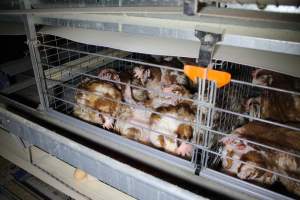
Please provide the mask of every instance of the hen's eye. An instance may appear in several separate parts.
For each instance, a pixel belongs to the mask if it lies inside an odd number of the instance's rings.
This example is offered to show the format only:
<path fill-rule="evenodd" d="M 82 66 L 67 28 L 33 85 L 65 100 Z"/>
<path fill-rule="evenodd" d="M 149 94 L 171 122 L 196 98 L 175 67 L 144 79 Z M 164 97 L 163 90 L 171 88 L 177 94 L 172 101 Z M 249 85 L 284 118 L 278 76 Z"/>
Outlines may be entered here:
<path fill-rule="evenodd" d="M 186 140 L 188 138 L 185 136 L 186 135 L 182 136 L 182 139 Z"/>

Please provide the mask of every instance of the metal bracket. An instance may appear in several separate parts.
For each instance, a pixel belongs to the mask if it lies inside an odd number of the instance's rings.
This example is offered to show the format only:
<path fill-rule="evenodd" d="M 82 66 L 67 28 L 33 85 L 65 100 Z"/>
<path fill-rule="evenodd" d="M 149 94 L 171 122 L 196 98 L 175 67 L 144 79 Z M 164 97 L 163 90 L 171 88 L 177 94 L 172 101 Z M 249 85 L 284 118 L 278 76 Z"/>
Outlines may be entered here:
<path fill-rule="evenodd" d="M 199 56 L 198 62 L 199 66 L 209 66 L 209 65 L 211 62 L 212 58 L 212 54 L 216 43 L 222 40 L 222 34 L 218 33 L 207 32 L 201 31 L 196 30 L 195 36 L 199 39 L 201 43 L 200 47 Z"/>
<path fill-rule="evenodd" d="M 185 15 L 189 15 L 190 16 L 195 15 L 200 12 L 201 12 L 202 9 L 207 6 L 207 3 L 206 2 L 202 2 L 198 0 L 184 0 L 183 6 L 184 12 Z"/>
<path fill-rule="evenodd" d="M 183 9 L 184 14 L 191 16 L 191 15 L 195 15 L 197 13 L 198 1 L 199 0 L 184 0 Z"/>
<path fill-rule="evenodd" d="M 34 73 L 36 79 L 38 91 L 40 99 L 40 100 L 43 110 L 47 110 L 48 106 L 48 100 L 43 91 L 45 91 L 46 85 L 44 77 L 43 71 L 41 71 L 42 67 L 40 64 L 40 55 L 38 50 L 38 46 L 39 42 L 37 39 L 35 26 L 33 20 L 34 20 L 32 16 L 30 15 L 24 15 L 24 25 L 26 33 L 27 38 L 27 42 L 26 42 L 29 48 L 30 55 Z"/>
<path fill-rule="evenodd" d="M 27 39 L 27 41 L 25 42 L 28 46 L 37 47 L 38 43 L 39 45 L 40 43 L 41 42 L 35 39 Z"/>

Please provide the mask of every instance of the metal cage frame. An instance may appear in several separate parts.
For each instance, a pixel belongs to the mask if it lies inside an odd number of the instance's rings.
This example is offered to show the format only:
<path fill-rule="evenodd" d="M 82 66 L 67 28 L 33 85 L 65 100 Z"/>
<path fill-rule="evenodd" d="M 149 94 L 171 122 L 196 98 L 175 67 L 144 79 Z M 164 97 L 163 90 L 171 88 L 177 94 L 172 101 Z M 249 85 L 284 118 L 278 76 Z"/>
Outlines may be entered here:
<path fill-rule="evenodd" d="M 219 102 L 220 99 L 227 99 L 224 101 L 228 101 L 229 94 L 233 94 L 237 100 L 241 100 L 245 97 L 248 97 L 253 88 L 280 92 L 293 95 L 300 95 L 299 92 L 285 90 L 251 83 L 251 73 L 254 68 L 236 63 L 232 63 L 222 60 L 213 60 L 212 63 L 213 68 L 219 70 L 230 71 L 233 78 L 228 86 L 218 90 L 213 82 L 202 80 L 198 80 L 198 93 L 197 100 L 188 99 L 196 103 L 196 122 L 194 125 L 194 137 L 203 131 L 202 143 L 200 143 L 198 137 L 196 143 L 191 143 L 195 150 L 190 161 L 185 160 L 120 136 L 59 112 L 56 104 L 58 99 L 59 102 L 65 101 L 65 104 L 60 104 L 67 112 L 72 102 L 56 97 L 54 89 L 58 86 L 64 89 L 77 90 L 76 86 L 64 83 L 86 75 L 87 77 L 100 79 L 90 72 L 102 66 L 109 65 L 116 61 L 126 63 L 130 65 L 139 64 L 170 70 L 168 66 L 153 64 L 134 58 L 129 52 L 113 51 L 100 47 L 92 47 L 92 45 L 84 45 L 80 48 L 80 44 L 72 42 L 68 40 L 54 36 L 55 39 L 49 43 L 45 39 L 45 35 L 38 33 L 33 15 L 27 14 L 25 20 L 25 24 L 29 47 L 40 98 L 42 110 L 51 117 L 55 118 L 79 128 L 93 133 L 93 135 L 86 136 L 95 141 L 104 144 L 108 141 L 125 147 L 128 148 L 131 156 L 135 153 L 140 152 L 151 157 L 157 161 L 151 165 L 160 165 L 159 162 L 163 162 L 170 166 L 176 166 L 178 174 L 182 170 L 195 178 L 194 174 L 197 173 L 196 179 L 202 177 L 206 178 L 215 182 L 246 193 L 255 197 L 265 199 L 279 198 L 282 199 L 289 199 L 290 197 L 277 193 L 266 188 L 260 187 L 251 183 L 229 176 L 216 170 L 216 165 L 224 158 L 220 152 L 220 145 L 212 142 L 226 136 L 228 132 L 232 131 L 232 127 L 239 126 L 236 124 L 239 118 L 258 121 L 293 130 L 300 131 L 300 129 L 296 127 L 264 119 L 248 114 L 242 113 L 232 108 L 229 101 L 228 103 Z M 255 145 L 281 152 L 296 157 L 300 157 L 298 154 L 295 154 L 261 144 L 252 142 Z M 272 170 L 267 170 L 263 168 L 259 168 L 259 170 L 264 170 L 295 181 L 299 184 L 299 179 L 284 175 Z M 53 52 L 54 62 L 53 64 L 46 51 Z M 66 47 L 61 47 L 59 44 L 59 40 L 67 41 Z M 217 113 L 220 122 L 216 124 L 213 116 Z M 125 84 L 107 79 L 103 79 L 104 81 L 113 82 L 117 84 Z M 59 51 L 65 52 L 66 58 L 60 57 L 64 53 L 59 53 Z M 207 114 L 204 120 L 202 120 L 203 113 Z M 242 69 L 242 74 L 235 76 Z M 184 142 L 177 138 L 173 138 L 179 141 Z M 142 155 L 137 159 L 142 160 Z M 175 97 L 179 99 L 183 99 L 182 97 Z M 133 88 L 138 86 L 130 85 Z M 75 48 L 70 47 L 75 44 Z M 175 96 L 167 94 L 166 96 Z M 182 72 L 179 68 L 177 71 Z M 209 98 L 204 99 L 205 96 Z"/>

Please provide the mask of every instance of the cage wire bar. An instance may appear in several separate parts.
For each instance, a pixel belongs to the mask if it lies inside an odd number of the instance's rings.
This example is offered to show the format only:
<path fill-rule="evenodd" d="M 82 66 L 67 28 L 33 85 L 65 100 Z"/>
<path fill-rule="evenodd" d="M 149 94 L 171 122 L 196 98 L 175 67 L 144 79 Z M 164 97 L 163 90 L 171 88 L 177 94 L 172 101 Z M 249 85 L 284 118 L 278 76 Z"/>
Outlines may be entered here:
<path fill-rule="evenodd" d="M 198 94 L 197 98 L 198 102 L 207 102 L 206 106 L 202 106 L 199 104 L 197 104 L 196 119 L 196 126 L 194 130 L 194 135 L 196 136 L 196 140 L 199 145 L 200 143 L 202 147 L 195 150 L 192 157 L 192 161 L 196 170 L 197 174 L 201 169 L 207 165 L 207 156 L 205 151 L 202 150 L 209 147 L 214 140 L 209 135 L 209 131 L 212 127 L 211 123 L 214 117 L 214 114 L 212 109 L 215 105 L 216 93 L 215 94 L 216 89 L 216 85 L 214 81 L 208 81 L 204 79 L 199 79 L 198 77 L 197 81 L 198 89 Z M 204 130 L 203 127 L 207 127 Z"/>

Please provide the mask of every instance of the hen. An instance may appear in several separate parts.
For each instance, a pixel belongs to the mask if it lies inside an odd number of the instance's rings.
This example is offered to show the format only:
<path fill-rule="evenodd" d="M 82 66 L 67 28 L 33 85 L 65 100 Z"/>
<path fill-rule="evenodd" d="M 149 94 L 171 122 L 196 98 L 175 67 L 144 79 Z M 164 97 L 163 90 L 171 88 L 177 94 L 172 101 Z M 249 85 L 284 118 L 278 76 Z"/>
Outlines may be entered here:
<path fill-rule="evenodd" d="M 300 79 L 290 76 L 282 74 L 268 70 L 262 69 L 257 69 L 252 72 L 252 83 L 259 85 L 274 87 L 276 88 L 289 90 L 294 91 L 299 91 L 300 89 Z"/>
<path fill-rule="evenodd" d="M 155 113 L 151 114 L 150 121 L 150 126 L 151 130 L 150 136 L 150 140 L 153 145 L 166 151 L 177 155 L 190 157 L 192 153 L 193 147 L 192 145 L 184 142 L 178 142 L 176 139 L 178 138 L 187 141 L 191 141 L 193 138 L 193 125 L 192 125 L 195 121 L 195 116 L 193 110 L 191 110 L 189 105 L 185 104 L 179 104 L 175 106 L 171 105 L 167 106 L 163 106 L 156 109 L 156 113 L 157 112 L 163 115 L 160 115 Z"/>
<path fill-rule="evenodd" d="M 190 92 L 186 88 L 183 84 L 184 74 L 181 79 L 179 75 L 177 78 L 181 80 L 182 78 L 182 81 L 175 80 L 175 74 L 173 78 L 166 74 L 165 70 L 163 70 L 156 68 L 146 68 L 142 66 L 134 68 L 134 76 L 142 83 L 141 86 L 148 90 L 142 90 L 143 92 L 147 91 L 147 99 L 144 100 L 143 103 L 146 107 L 156 108 L 160 106 L 167 105 L 175 105 L 183 102 L 191 104 L 193 103 L 192 96 Z"/>
<path fill-rule="evenodd" d="M 268 91 L 268 93 L 264 93 L 260 96 L 255 98 L 250 98 L 247 102 L 247 111 L 252 112 L 259 117 L 263 119 L 269 119 L 284 123 L 291 122 L 300 122 L 300 96 L 296 95 L 287 94 L 273 91 Z M 255 111 L 257 112 L 253 112 L 253 109 L 257 110 Z"/>
<path fill-rule="evenodd" d="M 264 119 L 269 119 L 284 123 L 291 122 L 300 122 L 300 95 L 270 90 L 265 90 L 261 92 L 260 96 L 254 98 L 250 98 L 247 102 L 246 105 L 247 110 L 254 115 L 260 117 Z M 252 82 L 259 85 L 269 86 L 275 88 L 288 90 L 295 91 L 299 91 L 300 81 L 299 79 L 289 76 L 266 70 L 262 69 L 259 69 L 252 72 L 253 79 Z"/>
<path fill-rule="evenodd" d="M 130 139 L 132 139 L 140 142 L 145 144 L 149 144 L 149 121 L 151 113 L 151 112 L 148 111 L 143 109 L 136 108 L 132 108 L 128 106 L 122 106 L 122 108 L 115 125 L 115 130 L 122 135 Z"/>
<path fill-rule="evenodd" d="M 81 112 L 79 106 L 75 106 L 73 114 L 78 117 L 101 125 L 105 128 L 109 129 L 113 128 L 114 118 L 119 110 L 120 104 L 122 97 L 121 93 L 114 84 L 108 82 L 97 80 L 86 79 L 79 85 L 78 90 L 75 96 L 75 102 L 81 107 L 86 108 L 90 108 L 86 110 L 88 111 Z M 94 108 L 93 112 L 89 111 Z"/>
<path fill-rule="evenodd" d="M 131 84 L 138 87 L 129 87 L 130 93 L 130 95 L 135 102 L 140 102 L 145 101 L 147 97 L 147 93 L 146 90 L 144 90 L 137 88 L 141 86 L 141 84 L 140 80 L 135 78 L 131 76 L 130 72 L 126 71 L 127 72 L 118 72 L 114 69 L 110 68 L 100 69 L 98 76 L 105 79 L 110 80 L 116 85 L 116 87 L 122 91 L 122 95 L 126 97 L 125 91 L 128 86 L 128 84 Z M 126 98 L 125 97 L 125 102 L 129 103 Z"/>
<path fill-rule="evenodd" d="M 256 168 L 257 167 L 275 171 L 280 174 L 287 175 L 294 178 L 300 178 L 300 160 L 299 156 L 294 156 L 295 154 L 299 155 L 300 149 L 300 132 L 258 122 L 251 122 L 237 129 L 230 135 L 221 139 L 224 146 L 222 154 L 222 165 L 225 171 L 238 176 L 240 178 L 246 180 L 251 180 L 259 183 L 271 185 L 277 180 L 278 180 L 291 191 L 299 195 L 300 188 L 300 184 L 284 177 L 275 175 L 275 174 Z M 278 151 L 251 143 L 244 140 L 244 139 L 282 150 Z M 290 153 L 284 153 L 282 151 L 288 152 Z"/>

